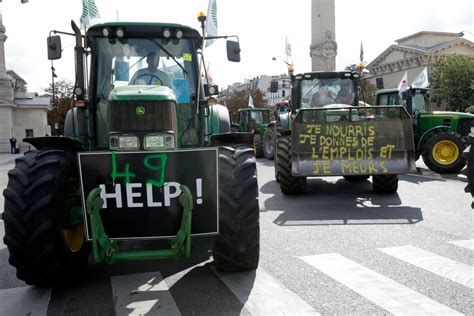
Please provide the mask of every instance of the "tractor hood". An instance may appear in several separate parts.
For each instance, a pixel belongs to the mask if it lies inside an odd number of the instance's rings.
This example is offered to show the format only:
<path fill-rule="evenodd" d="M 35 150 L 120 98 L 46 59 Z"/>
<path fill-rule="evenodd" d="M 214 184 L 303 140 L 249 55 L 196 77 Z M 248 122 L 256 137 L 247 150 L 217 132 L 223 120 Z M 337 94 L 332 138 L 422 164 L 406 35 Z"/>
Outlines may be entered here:
<path fill-rule="evenodd" d="M 434 111 L 429 113 L 424 113 L 421 115 L 426 115 L 426 114 L 430 115 L 441 116 L 451 117 L 462 118 L 474 118 L 474 114 L 467 113 L 461 112 L 443 111 Z"/>
<path fill-rule="evenodd" d="M 173 90 L 168 87 L 164 86 L 146 85 L 130 85 L 128 86 L 123 86 L 117 87 L 113 89 L 109 96 L 109 101 L 118 101 L 141 100 L 169 101 L 176 101 L 176 96 Z"/>

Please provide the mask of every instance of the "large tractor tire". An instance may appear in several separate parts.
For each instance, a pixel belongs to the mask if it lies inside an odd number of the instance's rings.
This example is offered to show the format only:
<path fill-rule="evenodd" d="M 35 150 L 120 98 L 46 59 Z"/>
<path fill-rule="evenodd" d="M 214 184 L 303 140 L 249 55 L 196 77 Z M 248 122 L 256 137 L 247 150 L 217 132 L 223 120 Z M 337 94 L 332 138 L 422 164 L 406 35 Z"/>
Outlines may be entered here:
<path fill-rule="evenodd" d="M 427 142 L 423 149 L 422 156 L 424 162 L 430 170 L 443 174 L 452 173 L 459 173 L 465 164 L 462 154 L 464 146 L 461 136 L 451 132 L 441 132 L 432 136 Z"/>
<path fill-rule="evenodd" d="M 387 175 L 373 175 L 372 178 L 372 183 L 373 191 L 377 193 L 388 194 L 394 193 L 397 192 L 398 186 L 398 182 L 399 180 L 398 175 L 389 174 Z"/>
<path fill-rule="evenodd" d="M 346 181 L 351 182 L 357 183 L 358 182 L 362 182 L 366 180 L 371 176 L 368 175 L 353 175 L 349 176 L 343 176 Z"/>
<path fill-rule="evenodd" d="M 277 138 L 277 146 L 276 151 L 277 158 L 276 162 L 277 166 L 277 178 L 280 184 L 280 188 L 282 193 L 291 195 L 303 193 L 306 189 L 307 182 L 306 181 L 306 177 L 299 177 L 293 176 L 291 171 L 292 167 L 291 158 L 291 136 L 282 136 Z"/>
<path fill-rule="evenodd" d="M 263 146 L 264 154 L 267 159 L 272 160 L 274 159 L 274 133 L 272 130 L 268 129 L 267 129 L 263 137 Z"/>
<path fill-rule="evenodd" d="M 264 157 L 263 140 L 262 136 L 258 133 L 254 135 L 254 145 L 255 157 L 258 158 L 262 158 Z"/>
<path fill-rule="evenodd" d="M 469 137 L 469 145 L 465 150 L 463 153 L 463 158 L 465 159 L 466 163 L 466 167 L 462 170 L 462 174 L 466 176 L 467 178 L 467 185 L 465 188 L 465 192 L 471 194 L 472 198 L 471 206 L 474 210 L 474 132 L 471 132 L 470 136 Z"/>
<path fill-rule="evenodd" d="M 220 233 L 215 242 L 213 257 L 217 270 L 231 272 L 253 270 L 258 267 L 259 257 L 259 247 L 260 243 L 258 190 L 256 164 L 252 149 L 244 145 L 225 146 L 219 149 L 219 194 L 220 212 L 219 217 Z"/>
<path fill-rule="evenodd" d="M 81 276 L 81 271 L 85 270 L 90 249 L 85 239 L 83 222 L 80 217 L 81 212 L 75 214 L 79 214 L 75 221 L 71 221 L 72 207 L 81 207 L 80 190 L 80 184 L 74 156 L 62 150 L 37 150 L 28 152 L 16 160 L 15 168 L 8 173 L 9 179 L 7 186 L 3 193 L 5 198 L 5 207 L 3 215 L 5 230 L 4 242 L 7 246 L 9 251 L 9 263 L 16 268 L 18 278 L 32 285 L 49 285 L 59 283 L 67 283 Z"/>

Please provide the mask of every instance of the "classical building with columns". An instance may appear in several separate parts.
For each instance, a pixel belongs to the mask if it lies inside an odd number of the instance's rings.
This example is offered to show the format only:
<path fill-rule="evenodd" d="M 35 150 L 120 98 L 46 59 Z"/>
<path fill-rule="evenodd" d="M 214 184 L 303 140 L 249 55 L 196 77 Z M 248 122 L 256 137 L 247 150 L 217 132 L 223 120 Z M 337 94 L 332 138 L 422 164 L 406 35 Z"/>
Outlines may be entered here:
<path fill-rule="evenodd" d="M 39 97 L 36 93 L 27 93 L 26 81 L 13 71 L 6 71 L 5 54 L 5 42 L 7 38 L 5 32 L 6 30 L 2 22 L 2 16 L 0 10 L 0 152 L 10 152 L 10 144 L 9 140 L 13 135 L 17 140 L 17 146 L 22 152 L 30 147 L 28 144 L 22 141 L 24 138 L 31 137 L 45 136 L 47 134 L 51 135 L 51 129 L 47 122 L 47 112 L 51 109 L 50 97 Z"/>
<path fill-rule="evenodd" d="M 370 71 L 372 77 L 371 82 L 375 84 L 383 82 L 383 88 L 396 88 L 400 82 L 406 70 L 409 85 L 426 66 L 428 70 L 428 76 L 430 77 L 432 64 L 440 58 L 447 55 L 461 55 L 474 56 L 474 43 L 461 36 L 458 33 L 422 31 L 397 40 L 365 67 Z"/>

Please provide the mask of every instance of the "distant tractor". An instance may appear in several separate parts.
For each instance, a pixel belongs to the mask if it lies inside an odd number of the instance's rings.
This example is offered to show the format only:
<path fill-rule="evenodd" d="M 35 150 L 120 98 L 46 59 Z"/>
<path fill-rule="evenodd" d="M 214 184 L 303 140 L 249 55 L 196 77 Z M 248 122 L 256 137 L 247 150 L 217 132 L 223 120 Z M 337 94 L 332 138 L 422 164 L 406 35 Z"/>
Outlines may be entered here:
<path fill-rule="evenodd" d="M 371 175 L 373 191 L 380 193 L 395 193 L 398 187 L 398 174 L 415 172 L 415 156 L 412 131 L 412 121 L 406 110 L 402 106 L 394 107 L 359 107 L 358 91 L 360 73 L 344 71 L 342 72 L 311 72 L 291 76 L 291 114 L 289 120 L 285 114 L 274 129 L 277 133 L 275 153 L 275 175 L 283 194 L 299 194 L 305 191 L 308 177 L 343 176 L 347 181 L 354 182 L 366 181 Z"/>
<path fill-rule="evenodd" d="M 5 229 L 4 243 L 8 246 L 10 264 L 16 268 L 18 278 L 29 284 L 39 285 L 74 281 L 87 265 L 91 247 L 95 262 L 111 263 L 128 260 L 187 257 L 191 255 L 191 237 L 214 236 L 213 259 L 219 271 L 240 271 L 257 269 L 259 259 L 259 209 L 255 159 L 252 148 L 253 133 L 230 133 L 229 115 L 225 106 L 207 103 L 206 95 L 217 94 L 217 86 L 202 85 L 200 67 L 205 38 L 195 29 L 179 24 L 157 23 L 107 23 L 91 26 L 83 36 L 78 27 L 72 22 L 75 39 L 76 80 L 74 91 L 74 106 L 66 116 L 64 137 L 29 138 L 24 140 L 36 148 L 16 160 L 15 168 L 10 171 L 8 185 L 4 191 L 5 203 L 3 217 Z M 48 57 L 53 60 L 62 57 L 60 36 L 50 36 L 48 40 Z M 227 41 L 227 56 L 230 61 L 241 61 L 238 41 Z M 156 249 L 156 243 L 148 244 L 155 239 L 168 241 L 169 247 Z M 123 241 L 135 243 L 132 251 L 124 251 Z M 203 30 L 206 17 L 201 13 L 198 19 Z M 145 62 L 159 64 L 157 69 L 147 68 Z"/>
<path fill-rule="evenodd" d="M 401 98 L 397 89 L 390 89 L 380 90 L 376 92 L 373 104 L 375 106 L 399 105 L 403 104 L 413 118 L 413 133 L 417 159 L 421 156 L 427 167 L 433 171 L 440 173 L 459 173 L 465 164 L 462 154 L 467 145 L 466 138 L 474 124 L 474 115 L 467 113 L 440 111 L 432 111 L 430 107 L 429 89 L 423 88 L 412 88 L 407 91 L 405 101 Z"/>
<path fill-rule="evenodd" d="M 288 101 L 282 101 L 275 104 L 274 106 L 270 107 L 271 112 L 271 121 L 268 126 L 264 134 L 263 141 L 263 148 L 265 157 L 270 160 L 274 160 L 274 151 L 276 139 L 276 135 L 275 126 L 281 126 L 281 122 L 278 121 L 285 120 L 286 122 L 289 118 L 290 110 Z"/>
<path fill-rule="evenodd" d="M 265 132 L 270 121 L 270 110 L 267 108 L 240 108 L 238 111 L 238 127 L 240 132 L 248 132 L 253 133 L 255 155 L 258 159 L 264 157 L 264 153 L 263 136 Z"/>

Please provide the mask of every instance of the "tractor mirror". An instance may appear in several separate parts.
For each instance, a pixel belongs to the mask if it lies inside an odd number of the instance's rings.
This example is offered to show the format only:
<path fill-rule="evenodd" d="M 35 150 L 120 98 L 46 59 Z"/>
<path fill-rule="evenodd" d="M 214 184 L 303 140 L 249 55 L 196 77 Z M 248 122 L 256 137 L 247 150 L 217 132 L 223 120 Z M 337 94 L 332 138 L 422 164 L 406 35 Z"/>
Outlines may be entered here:
<path fill-rule="evenodd" d="M 270 87 L 270 92 L 274 93 L 277 92 L 278 92 L 278 81 L 274 81 L 276 80 L 272 81 L 271 80 Z"/>
<path fill-rule="evenodd" d="M 238 42 L 227 40 L 227 57 L 229 61 L 238 62 L 240 62 L 241 59 L 240 56 L 241 49 L 240 48 L 239 42 Z"/>
<path fill-rule="evenodd" d="M 129 63 L 125 61 L 116 60 L 115 63 L 115 68 L 114 72 L 115 76 L 115 80 L 120 81 L 129 81 Z"/>
<path fill-rule="evenodd" d="M 62 49 L 61 44 L 61 40 L 60 36 L 56 35 L 54 36 L 49 36 L 47 39 L 47 43 L 48 59 L 51 60 L 56 60 L 61 58 Z"/>

